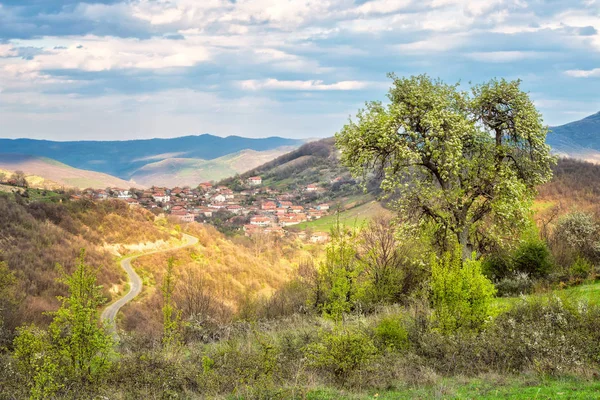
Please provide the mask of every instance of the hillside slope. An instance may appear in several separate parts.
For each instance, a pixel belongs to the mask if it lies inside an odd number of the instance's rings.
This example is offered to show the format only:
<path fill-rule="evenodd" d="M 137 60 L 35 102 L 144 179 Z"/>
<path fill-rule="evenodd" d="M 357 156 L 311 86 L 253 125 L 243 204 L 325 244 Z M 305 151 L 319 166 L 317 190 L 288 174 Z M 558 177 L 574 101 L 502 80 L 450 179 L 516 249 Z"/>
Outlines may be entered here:
<path fill-rule="evenodd" d="M 142 187 L 134 182 L 124 180 L 102 173 L 74 168 L 55 160 L 44 157 L 40 157 L 20 154 L 14 154 L 0 153 L 0 169 L 9 173 L 16 171 L 23 171 L 28 177 L 28 181 L 31 186 L 54 189 L 62 187 L 70 188 L 70 187 L 83 189 L 88 187 L 99 188 L 114 187 L 129 188 L 133 186 Z"/>
<path fill-rule="evenodd" d="M 579 158 L 598 163 L 600 163 L 600 112 L 580 120 L 572 122 L 558 127 L 551 127 L 550 132 L 547 137 L 547 142 L 553 149 L 556 153 L 572 157 Z"/>
<path fill-rule="evenodd" d="M 22 198 L 0 193 L 0 263 L 5 262 L 9 270 L 14 272 L 17 282 L 17 305 L 9 310 L 0 310 L 9 331 L 16 326 L 29 322 L 45 323 L 50 317 L 42 312 L 55 311 L 59 304 L 56 296 L 64 293 L 64 284 L 56 279 L 61 275 L 57 263 L 68 272 L 72 271 L 81 249 L 85 249 L 87 263 L 98 268 L 98 281 L 103 287 L 104 295 L 109 298 L 124 286 L 124 274 L 115 261 L 115 252 L 127 246 L 135 249 L 142 243 L 160 243 L 170 240 L 171 236 L 154 224 L 154 215 L 142 209 L 132 209 L 125 203 L 117 200 L 94 203 L 86 201 L 79 202 L 47 203 L 35 202 L 28 204 Z"/>
<path fill-rule="evenodd" d="M 175 138 L 119 141 L 81 141 L 59 142 L 43 140 L 19 139 L 0 139 L 0 147 L 4 153 L 17 153 L 51 158 L 74 167 L 89 170 L 110 174 L 128 180 L 136 170 L 148 164 L 171 158 L 189 158 L 210 160 L 247 149 L 258 151 L 272 150 L 284 146 L 300 146 L 304 141 L 274 137 L 257 139 L 245 138 L 236 136 L 222 137 L 205 134 L 194 136 L 188 136 Z"/>
<path fill-rule="evenodd" d="M 157 185 L 170 187 L 177 186 L 195 186 L 202 182 L 223 179 L 250 170 L 290 151 L 294 147 L 282 147 L 276 149 L 263 151 L 245 150 L 210 160 L 187 158 L 169 158 L 148 164 L 135 171 L 132 175 L 132 180 L 147 186 Z"/>

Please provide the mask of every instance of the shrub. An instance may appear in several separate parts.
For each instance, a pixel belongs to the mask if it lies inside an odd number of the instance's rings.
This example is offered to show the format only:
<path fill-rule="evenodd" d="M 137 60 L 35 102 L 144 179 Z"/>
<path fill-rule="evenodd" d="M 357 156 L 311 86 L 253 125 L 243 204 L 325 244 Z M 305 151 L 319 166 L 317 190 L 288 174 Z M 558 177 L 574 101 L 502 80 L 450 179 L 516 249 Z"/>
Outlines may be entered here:
<path fill-rule="evenodd" d="M 434 259 L 432 263 L 431 298 L 434 311 L 434 318 L 439 330 L 445 333 L 452 333 L 459 329 L 480 329 L 488 316 L 489 305 L 494 296 L 496 291 L 492 283 L 482 273 L 481 260 L 468 259 L 463 262 L 461 248 L 457 246 L 453 251 L 444 253 L 439 259 Z"/>
<path fill-rule="evenodd" d="M 409 347 L 408 332 L 405 326 L 405 320 L 400 316 L 386 316 L 374 327 L 374 335 L 375 341 L 379 348 L 382 349 L 394 351 L 403 350 Z"/>
<path fill-rule="evenodd" d="M 497 251 L 487 256 L 482 260 L 482 270 L 485 275 L 490 279 L 495 281 L 506 277 L 511 275 L 513 269 L 511 256 L 509 252 Z"/>
<path fill-rule="evenodd" d="M 588 277 L 591 272 L 592 272 L 593 268 L 590 262 L 586 259 L 582 257 L 577 257 L 574 263 L 571 265 L 569 270 L 571 277 L 576 278 L 584 279 Z"/>
<path fill-rule="evenodd" d="M 372 341 L 365 333 L 359 330 L 339 327 L 330 332 L 323 333 L 319 342 L 308 345 L 305 350 L 310 366 L 320 369 L 332 374 L 338 383 L 345 383 L 351 374 L 369 362 L 376 353 L 376 349 Z"/>
<path fill-rule="evenodd" d="M 539 239 L 533 238 L 525 241 L 517 248 L 513 256 L 514 272 L 523 272 L 538 278 L 547 276 L 552 267 L 551 254 L 546 244 Z"/>
<path fill-rule="evenodd" d="M 589 259 L 594 261 L 600 259 L 600 227 L 595 220 L 593 215 L 581 212 L 576 212 L 566 215 L 560 218 L 556 225 L 552 239 L 553 245 L 557 250 L 561 250 L 562 256 L 568 258 L 570 252 L 575 259 L 578 256 L 584 256 Z"/>
<path fill-rule="evenodd" d="M 508 296 L 514 296 L 531 293 L 533 286 L 533 281 L 527 273 L 521 272 L 517 272 L 517 273 L 507 276 L 502 279 L 495 284 L 497 291 L 497 295 L 501 297 Z"/>

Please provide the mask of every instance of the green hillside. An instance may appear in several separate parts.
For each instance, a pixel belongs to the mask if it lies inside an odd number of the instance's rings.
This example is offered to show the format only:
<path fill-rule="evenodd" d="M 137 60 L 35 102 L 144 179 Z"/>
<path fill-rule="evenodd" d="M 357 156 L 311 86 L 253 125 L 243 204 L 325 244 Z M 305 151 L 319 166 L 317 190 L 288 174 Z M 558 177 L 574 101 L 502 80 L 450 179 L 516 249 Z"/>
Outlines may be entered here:
<path fill-rule="evenodd" d="M 189 158 L 169 158 L 148 164 L 133 172 L 132 179 L 145 185 L 150 186 L 155 185 L 171 187 L 178 186 L 195 186 L 202 182 L 209 181 L 217 181 L 245 172 L 249 169 L 268 162 L 292 149 L 288 146 L 275 149 L 262 151 L 246 150 L 209 160 Z"/>

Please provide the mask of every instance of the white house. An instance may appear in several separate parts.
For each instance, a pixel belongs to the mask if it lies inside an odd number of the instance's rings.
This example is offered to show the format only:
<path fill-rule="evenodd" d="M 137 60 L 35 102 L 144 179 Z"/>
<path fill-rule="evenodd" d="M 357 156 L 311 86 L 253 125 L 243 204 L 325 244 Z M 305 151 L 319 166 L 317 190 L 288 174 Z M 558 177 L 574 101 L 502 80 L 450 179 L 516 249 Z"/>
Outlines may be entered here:
<path fill-rule="evenodd" d="M 264 226 L 268 226 L 271 224 L 271 220 L 269 218 L 260 216 L 256 216 L 251 218 L 250 223 L 251 225 Z"/>
<path fill-rule="evenodd" d="M 170 195 L 167 194 L 163 192 L 154 192 L 152 196 L 155 202 L 166 203 L 170 201 L 171 199 Z"/>
<path fill-rule="evenodd" d="M 247 179 L 247 181 L 248 185 L 253 186 L 258 186 L 262 184 L 262 178 L 259 176 L 255 176 Z"/>

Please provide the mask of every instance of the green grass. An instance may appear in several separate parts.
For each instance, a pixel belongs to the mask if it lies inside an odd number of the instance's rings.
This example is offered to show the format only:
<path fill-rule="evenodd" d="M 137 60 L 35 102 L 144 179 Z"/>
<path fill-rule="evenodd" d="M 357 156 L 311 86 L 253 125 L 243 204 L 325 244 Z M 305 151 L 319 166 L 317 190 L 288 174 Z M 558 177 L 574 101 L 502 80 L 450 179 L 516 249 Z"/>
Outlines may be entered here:
<path fill-rule="evenodd" d="M 573 300 L 585 300 L 594 305 L 600 305 L 600 281 L 597 281 L 576 286 L 555 290 L 548 292 L 536 293 L 531 295 L 525 296 L 526 298 L 539 297 L 545 296 L 551 293 Z M 502 312 L 508 310 L 511 306 L 520 301 L 520 297 L 504 297 L 500 298 L 496 298 L 492 304 L 492 314 L 497 315 Z"/>
<path fill-rule="evenodd" d="M 533 377 L 501 377 L 493 376 L 471 379 L 462 378 L 442 379 L 433 384 L 416 387 L 408 387 L 385 391 L 360 394 L 351 394 L 330 389 L 322 389 L 309 392 L 305 398 L 312 400 L 341 399 L 355 400 L 362 399 L 383 399 L 387 400 L 398 399 L 596 399 L 600 397 L 600 381 L 596 380 L 570 379 L 541 379 Z"/>
<path fill-rule="evenodd" d="M 390 213 L 386 210 L 376 201 L 370 201 L 366 203 L 339 213 L 339 221 L 344 225 L 355 228 L 363 225 L 370 219 L 380 213 Z M 316 220 L 302 223 L 294 226 L 294 230 L 299 229 L 299 230 L 310 229 L 317 231 L 329 231 L 337 222 L 338 216 L 334 211 L 330 210 L 331 214 Z"/>

